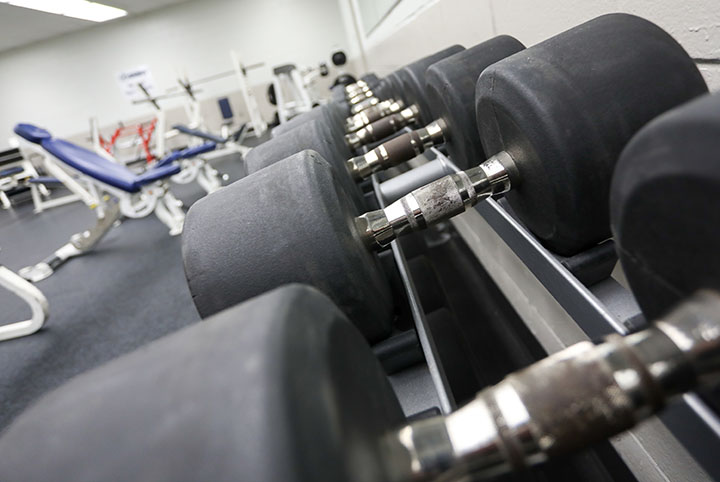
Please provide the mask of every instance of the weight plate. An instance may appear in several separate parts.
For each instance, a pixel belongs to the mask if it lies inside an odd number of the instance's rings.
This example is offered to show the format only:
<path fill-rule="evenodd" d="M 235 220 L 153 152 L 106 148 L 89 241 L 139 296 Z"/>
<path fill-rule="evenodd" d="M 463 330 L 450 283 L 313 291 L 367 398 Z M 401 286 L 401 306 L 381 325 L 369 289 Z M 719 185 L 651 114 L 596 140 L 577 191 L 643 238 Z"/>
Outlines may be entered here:
<path fill-rule="evenodd" d="M 336 137 L 328 132 L 327 121 L 319 118 L 304 123 L 298 127 L 280 136 L 274 138 L 252 149 L 245 157 L 245 166 L 247 174 L 252 174 L 303 150 L 312 150 L 318 153 L 324 159 L 331 163 L 336 172 L 336 177 L 350 197 L 355 207 L 355 212 L 359 214 L 365 211 L 367 207 L 362 193 L 357 183 L 353 180 L 345 166 L 346 152 L 341 150 Z M 339 142 L 344 143 L 344 139 Z"/>

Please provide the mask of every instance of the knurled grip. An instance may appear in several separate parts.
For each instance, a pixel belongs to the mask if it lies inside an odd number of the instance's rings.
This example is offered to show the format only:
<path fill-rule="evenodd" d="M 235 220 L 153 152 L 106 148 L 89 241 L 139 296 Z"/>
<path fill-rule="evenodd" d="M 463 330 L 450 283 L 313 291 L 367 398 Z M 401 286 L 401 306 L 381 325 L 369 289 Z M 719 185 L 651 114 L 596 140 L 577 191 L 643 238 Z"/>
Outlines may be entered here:
<path fill-rule="evenodd" d="M 459 173 L 459 175 L 447 176 L 426 185 L 413 191 L 412 195 L 417 203 L 419 209 L 422 213 L 422 221 L 425 226 L 430 225 L 446 220 L 451 217 L 464 212 L 466 208 L 466 202 L 461 193 L 473 188 L 464 173 Z M 424 227 L 424 226 L 413 226 L 413 230 Z M 458 186 L 459 182 L 463 186 L 463 190 Z"/>
<path fill-rule="evenodd" d="M 384 166 L 385 168 L 394 166 L 414 158 L 425 150 L 420 136 L 415 130 L 401 135 L 384 143 L 375 149 L 381 158 L 387 157 L 388 161 Z M 380 150 L 384 150 L 385 155 L 383 156 Z"/>
<path fill-rule="evenodd" d="M 399 128 L 403 126 L 403 117 L 399 114 L 392 114 L 392 115 L 382 118 L 372 123 L 365 128 L 368 133 L 365 143 L 376 142 L 385 138 L 396 132 Z"/>
<path fill-rule="evenodd" d="M 377 121 L 381 119 L 385 113 L 383 109 L 378 106 L 374 106 L 374 107 L 367 109 L 363 112 L 366 118 L 366 123 L 369 124 Z"/>
<path fill-rule="evenodd" d="M 627 392 L 618 386 L 613 367 L 607 362 L 608 351 L 588 344 L 576 345 L 576 350 L 583 346 L 584 351 L 573 357 L 551 357 L 509 377 L 503 383 L 511 384 L 522 400 L 534 425 L 541 450 L 550 456 L 556 456 L 570 452 L 580 445 L 586 446 L 628 429 L 635 425 L 638 408 Z M 646 376 L 644 367 L 622 343 L 613 344 L 614 352 L 612 356 L 621 360 L 623 366 L 630 367 L 640 375 L 644 393 L 651 393 L 655 388 L 650 377 Z"/>

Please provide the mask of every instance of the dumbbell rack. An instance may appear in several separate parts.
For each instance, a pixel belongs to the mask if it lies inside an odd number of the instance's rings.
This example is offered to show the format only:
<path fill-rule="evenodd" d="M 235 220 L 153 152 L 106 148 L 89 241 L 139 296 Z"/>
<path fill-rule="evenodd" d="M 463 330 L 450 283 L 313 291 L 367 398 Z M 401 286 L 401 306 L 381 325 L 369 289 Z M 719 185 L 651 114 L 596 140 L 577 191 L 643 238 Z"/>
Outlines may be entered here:
<path fill-rule="evenodd" d="M 452 220 L 452 225 L 509 302 L 542 348 L 549 354 L 581 341 L 600 338 L 611 333 L 628 334 L 644 327 L 647 323 L 630 291 L 616 279 L 624 280 L 622 273 L 616 268 L 612 276 L 588 287 L 581 282 L 517 220 L 504 200 L 489 199 Z M 612 446 L 637 480 L 720 480 L 720 416 L 695 393 L 689 393 L 669 406 L 659 417 L 655 417 L 629 432 L 612 440 Z M 409 374 L 405 380 L 391 379 L 402 404 L 413 408 L 411 413 L 435 407 L 446 413 L 456 408 L 432 332 L 429 327 L 401 245 L 397 241 L 392 243 L 393 256 L 403 283 L 427 366 L 425 372 Z M 428 157 L 440 157 L 456 169 L 450 160 L 435 148 Z M 379 193 L 379 179 L 373 175 L 374 192 Z M 402 389 L 407 384 L 413 385 L 411 389 Z M 378 202 L 383 206 L 383 201 L 378 194 Z"/>

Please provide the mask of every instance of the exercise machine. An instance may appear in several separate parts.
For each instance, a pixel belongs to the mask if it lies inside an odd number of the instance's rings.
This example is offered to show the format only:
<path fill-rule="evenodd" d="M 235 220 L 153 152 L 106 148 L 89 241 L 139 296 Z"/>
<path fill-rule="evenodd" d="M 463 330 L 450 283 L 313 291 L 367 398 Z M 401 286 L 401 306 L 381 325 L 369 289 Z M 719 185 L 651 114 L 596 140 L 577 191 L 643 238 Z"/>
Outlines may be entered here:
<path fill-rule="evenodd" d="M 294 117 L 302 113 L 310 111 L 313 107 L 313 103 L 300 72 L 295 64 L 285 64 L 272 68 L 273 76 L 272 83 L 268 90 L 268 101 L 277 107 L 278 118 L 281 125 Z"/>
<path fill-rule="evenodd" d="M 259 63 L 246 66 L 240 61 L 239 54 L 235 51 L 231 51 L 230 54 L 235 74 L 240 88 L 240 92 L 244 102 L 249 118 L 250 128 L 246 134 L 260 138 L 267 130 L 268 126 L 262 116 L 254 93 L 248 83 L 247 76 L 247 71 L 266 65 L 263 63 Z"/>

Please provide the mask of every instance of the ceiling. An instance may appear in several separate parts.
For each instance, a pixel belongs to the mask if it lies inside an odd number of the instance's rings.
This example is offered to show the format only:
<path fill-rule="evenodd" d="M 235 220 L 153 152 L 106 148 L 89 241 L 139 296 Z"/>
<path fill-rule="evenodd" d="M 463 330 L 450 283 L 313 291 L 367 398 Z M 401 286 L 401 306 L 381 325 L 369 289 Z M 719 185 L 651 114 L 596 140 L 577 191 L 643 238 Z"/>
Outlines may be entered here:
<path fill-rule="evenodd" d="M 93 22 L 71 18 L 0 3 L 0 52 L 57 36 L 62 34 L 83 29 L 98 24 Z M 129 16 L 135 15 L 171 5 L 184 2 L 188 0 L 98 0 L 96 1 L 127 10 Z"/>

